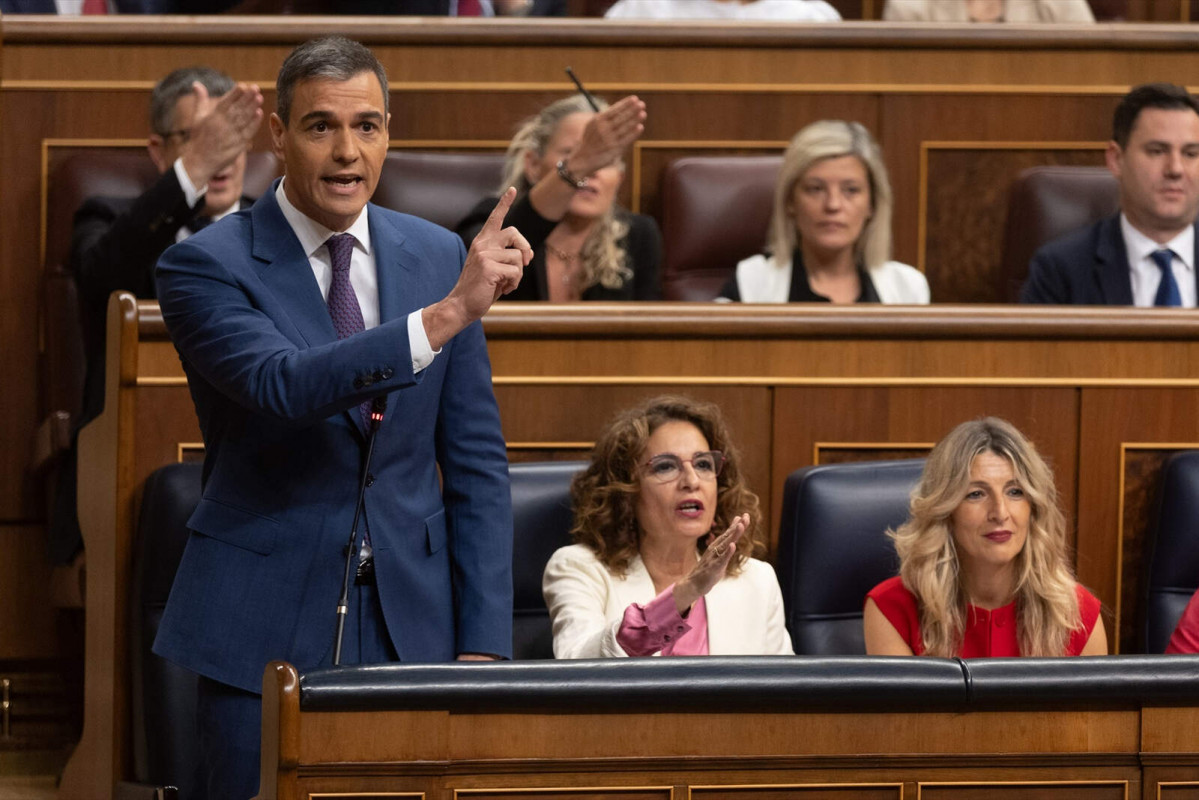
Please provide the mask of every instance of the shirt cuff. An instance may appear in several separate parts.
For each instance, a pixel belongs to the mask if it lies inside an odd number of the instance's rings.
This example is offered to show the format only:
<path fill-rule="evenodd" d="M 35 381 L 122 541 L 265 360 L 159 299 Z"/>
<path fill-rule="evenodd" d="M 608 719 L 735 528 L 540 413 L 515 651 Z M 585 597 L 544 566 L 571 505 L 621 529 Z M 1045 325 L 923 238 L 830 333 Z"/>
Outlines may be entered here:
<path fill-rule="evenodd" d="M 408 329 L 410 352 L 412 361 L 413 375 L 417 374 L 429 366 L 433 361 L 435 356 L 440 354 L 441 350 L 433 351 L 424 328 L 421 309 L 413 312 L 408 316 Z"/>
<path fill-rule="evenodd" d="M 175 160 L 173 168 L 180 185 L 184 193 L 186 202 L 189 208 L 195 208 L 199 200 L 204 197 L 207 191 L 207 184 L 198 189 L 194 185 L 182 164 L 181 156 Z"/>
<path fill-rule="evenodd" d="M 615 638 L 622 649 L 631 656 L 646 656 L 666 649 L 692 627 L 679 613 L 674 600 L 672 585 L 644 606 L 633 602 L 626 610 Z"/>

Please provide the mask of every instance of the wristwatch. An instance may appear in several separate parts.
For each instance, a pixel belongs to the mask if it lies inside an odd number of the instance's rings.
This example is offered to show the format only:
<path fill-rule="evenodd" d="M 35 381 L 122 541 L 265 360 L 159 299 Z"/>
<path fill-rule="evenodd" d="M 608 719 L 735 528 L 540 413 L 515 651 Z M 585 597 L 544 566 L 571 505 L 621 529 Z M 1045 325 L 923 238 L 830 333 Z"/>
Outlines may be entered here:
<path fill-rule="evenodd" d="M 556 167 L 559 177 L 573 188 L 577 190 L 587 186 L 587 178 L 580 179 L 576 178 L 567 168 L 565 159 L 562 159 L 557 162 Z"/>

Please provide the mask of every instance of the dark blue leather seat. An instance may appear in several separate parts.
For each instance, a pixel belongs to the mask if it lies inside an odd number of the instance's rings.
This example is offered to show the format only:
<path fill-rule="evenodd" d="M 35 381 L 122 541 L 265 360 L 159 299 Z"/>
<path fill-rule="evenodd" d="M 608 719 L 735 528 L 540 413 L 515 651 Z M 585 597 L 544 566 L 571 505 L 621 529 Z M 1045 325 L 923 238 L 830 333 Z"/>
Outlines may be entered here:
<path fill-rule="evenodd" d="M 514 660 L 553 658 L 551 625 L 541 588 L 543 569 L 555 550 L 571 543 L 570 530 L 573 518 L 570 496 L 570 483 L 574 476 L 586 466 L 586 462 L 561 462 L 518 463 L 510 465 L 510 474 L 514 522 L 513 572 L 514 595 L 513 639 Z"/>
<path fill-rule="evenodd" d="M 898 565 L 894 547 L 884 533 L 907 519 L 910 492 L 921 476 L 924 459 L 863 462 L 813 466 L 793 472 L 785 482 L 780 526 L 777 568 L 784 599 L 787 626 L 797 655 L 856 655 L 865 653 L 862 625 L 862 610 L 866 593 L 878 583 L 897 574 Z"/>
<path fill-rule="evenodd" d="M 1199 586 L 1199 451 L 1185 451 L 1173 455 L 1163 467 L 1157 505 L 1146 541 L 1146 564 L 1147 572 L 1142 600 L 1140 645 L 1145 653 L 1163 653 L 1187 603 Z"/>

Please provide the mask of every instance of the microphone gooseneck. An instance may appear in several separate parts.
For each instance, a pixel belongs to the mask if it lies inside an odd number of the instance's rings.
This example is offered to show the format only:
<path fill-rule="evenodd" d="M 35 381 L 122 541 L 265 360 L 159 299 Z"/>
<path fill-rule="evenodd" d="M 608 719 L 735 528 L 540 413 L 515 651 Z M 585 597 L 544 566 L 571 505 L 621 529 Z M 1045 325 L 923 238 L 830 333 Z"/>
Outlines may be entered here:
<path fill-rule="evenodd" d="M 336 611 L 337 618 L 333 657 L 333 666 L 340 666 L 345 621 L 348 609 L 348 598 L 351 574 L 354 562 L 358 555 L 358 525 L 364 505 L 365 493 L 376 436 L 384 416 L 387 404 L 387 395 L 379 395 L 373 399 L 368 427 L 367 447 L 363 462 L 358 492 L 346 554 L 341 592 Z"/>

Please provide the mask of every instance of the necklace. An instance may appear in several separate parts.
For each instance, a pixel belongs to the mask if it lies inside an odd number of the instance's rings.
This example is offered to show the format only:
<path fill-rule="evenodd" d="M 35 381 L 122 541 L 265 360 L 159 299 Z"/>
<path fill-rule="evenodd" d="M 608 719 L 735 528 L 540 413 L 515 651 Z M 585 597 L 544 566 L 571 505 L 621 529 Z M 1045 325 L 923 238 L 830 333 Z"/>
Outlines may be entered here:
<path fill-rule="evenodd" d="M 569 253 L 555 247 L 547 242 L 543 243 L 548 253 L 558 259 L 563 265 L 563 269 L 561 277 L 562 283 L 567 286 L 573 286 L 577 280 L 578 274 L 577 263 L 581 254 L 580 252 Z"/>
<path fill-rule="evenodd" d="M 571 253 L 556 248 L 547 241 L 544 244 L 547 251 L 561 261 L 568 265 L 573 263 L 579 258 L 580 254 L 578 251 Z"/>

